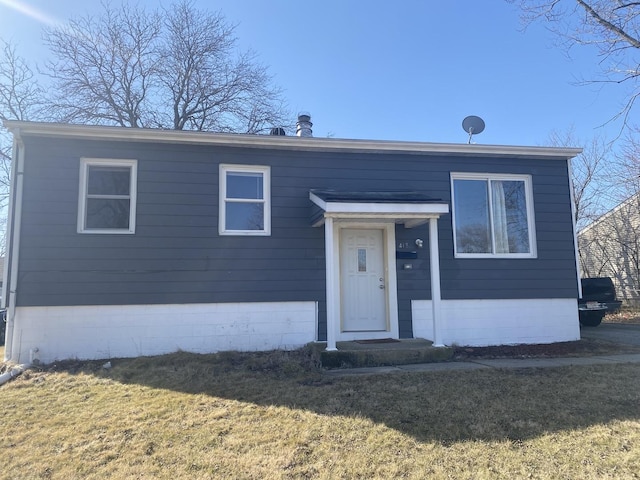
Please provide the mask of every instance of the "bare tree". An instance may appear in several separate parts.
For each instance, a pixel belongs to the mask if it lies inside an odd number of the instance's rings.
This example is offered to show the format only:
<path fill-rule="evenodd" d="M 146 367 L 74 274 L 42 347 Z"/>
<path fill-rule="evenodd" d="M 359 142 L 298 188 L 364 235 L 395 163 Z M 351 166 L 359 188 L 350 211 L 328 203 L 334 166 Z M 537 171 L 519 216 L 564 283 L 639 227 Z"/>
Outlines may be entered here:
<path fill-rule="evenodd" d="M 11 120 L 28 120 L 37 118 L 40 114 L 43 103 L 43 90 L 39 85 L 33 71 L 27 62 L 17 54 L 17 50 L 15 45 L 0 39 L 0 121 Z M 0 132 L 0 209 L 5 208 L 8 197 L 11 162 L 11 139 L 3 128 Z"/>
<path fill-rule="evenodd" d="M 582 154 L 576 157 L 573 162 L 573 183 L 577 209 L 578 245 L 580 268 L 583 277 L 594 277 L 607 276 L 613 279 L 619 295 L 627 304 L 637 306 L 640 298 L 640 182 L 638 177 L 640 173 L 640 145 L 635 139 L 633 130 L 629 130 L 620 150 L 612 151 L 611 144 L 599 138 L 595 138 L 587 144 Z M 567 141 L 565 137 L 560 137 L 557 144 L 562 144 Z M 575 144 L 574 140 L 568 141 Z"/>
<path fill-rule="evenodd" d="M 640 132 L 639 127 L 634 127 L 627 130 L 623 143 L 620 150 L 621 164 L 622 169 L 619 177 L 621 181 L 621 194 L 627 198 L 640 193 L 640 142 L 637 137 Z"/>
<path fill-rule="evenodd" d="M 596 48 L 601 60 L 599 64 L 603 77 L 588 80 L 588 82 L 603 82 L 629 85 L 630 92 L 625 104 L 619 114 L 623 117 L 626 125 L 628 115 L 640 93 L 638 82 L 640 75 L 640 68 L 637 57 L 640 46 L 640 2 L 613 0 L 506 0 L 520 6 L 525 24 L 540 20 L 545 22 L 549 29 L 553 31 L 568 49 L 575 45 L 587 45 Z"/>
<path fill-rule="evenodd" d="M 640 298 L 640 195 L 634 195 L 604 215 L 579 233 L 579 239 L 580 266 L 583 276 L 590 277 L 608 276 L 613 279 L 619 296 L 628 304 L 637 305 Z"/>
<path fill-rule="evenodd" d="M 577 156 L 571 161 L 573 194 L 575 203 L 575 218 L 576 224 L 579 230 L 597 218 L 621 200 L 617 193 L 620 189 L 620 165 L 612 150 L 610 143 L 602 137 L 596 136 L 586 142 L 577 139 L 572 129 L 562 133 L 555 131 L 550 134 L 549 141 L 550 146 L 567 146 L 584 145 L 582 153 Z"/>
<path fill-rule="evenodd" d="M 158 68 L 161 27 L 161 16 L 138 7 L 131 7 L 124 3 L 119 11 L 105 4 L 104 13 L 96 18 L 89 16 L 72 19 L 66 26 L 45 29 L 44 38 L 56 60 L 47 62 L 48 75 L 53 79 L 56 95 L 51 99 L 52 107 L 58 114 L 61 121 L 85 123 L 108 124 L 130 127 L 151 127 L 153 107 L 151 97 Z"/>
<path fill-rule="evenodd" d="M 0 39 L 0 120 L 27 120 L 38 116 L 43 102 L 43 91 L 40 87 L 33 71 L 27 62 L 17 54 L 17 50 L 15 45 Z"/>
<path fill-rule="evenodd" d="M 58 94 L 53 102 L 63 121 L 141 127 L 255 133 L 268 127 L 282 124 L 287 113 L 282 106 L 281 91 L 273 86 L 267 68 L 258 63 L 253 52 L 237 52 L 234 27 L 227 22 L 222 14 L 196 9 L 191 0 L 181 0 L 162 11 L 149 11 L 137 6 L 125 4 L 118 8 L 105 4 L 103 13 L 97 17 L 83 17 L 71 20 L 68 26 L 46 30 L 45 41 L 57 59 L 48 64 L 48 73 L 54 81 Z"/>
<path fill-rule="evenodd" d="M 235 42 L 234 29 L 220 13 L 213 14 L 195 9 L 191 2 L 183 1 L 172 6 L 165 11 L 166 38 L 163 55 L 163 66 L 160 81 L 172 97 L 173 114 L 172 123 L 174 129 L 211 130 L 225 132 L 255 132 L 263 128 L 266 123 L 277 124 L 281 123 L 280 90 L 270 86 L 271 79 L 265 67 L 259 64 L 251 51 L 234 56 Z"/>
<path fill-rule="evenodd" d="M 28 120 L 38 118 L 41 113 L 41 108 L 43 104 L 43 90 L 39 85 L 33 71 L 27 62 L 17 54 L 17 50 L 14 44 L 0 39 L 0 121 L 11 120 Z M 8 202 L 11 173 L 11 153 L 12 143 L 10 135 L 2 128 L 0 128 L 0 232 L 0 255 L 4 255 L 4 230 L 6 221 L 5 210 Z"/>

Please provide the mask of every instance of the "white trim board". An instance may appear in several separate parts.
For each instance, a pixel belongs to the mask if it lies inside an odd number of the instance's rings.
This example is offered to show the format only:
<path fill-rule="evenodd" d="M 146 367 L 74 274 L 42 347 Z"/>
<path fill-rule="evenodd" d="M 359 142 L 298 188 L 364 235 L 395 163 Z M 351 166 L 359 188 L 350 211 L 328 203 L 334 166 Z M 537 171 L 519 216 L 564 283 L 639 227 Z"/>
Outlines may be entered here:
<path fill-rule="evenodd" d="M 526 259 L 537 258 L 536 228 L 533 189 L 532 175 L 526 174 L 478 173 L 450 172 L 450 182 L 452 209 L 452 221 L 454 256 L 461 259 L 488 258 Z M 494 212 L 492 182 L 505 180 L 523 183 L 525 190 L 525 204 L 529 251 L 520 253 L 496 253 L 496 221 Z M 455 181 L 477 181 L 486 183 L 486 211 L 487 229 L 489 233 L 490 251 L 479 253 L 458 252 L 458 226 L 459 214 L 463 215 L 461 206 L 456 204 L 456 190 Z M 476 203 L 473 208 L 478 208 Z M 474 216 L 474 221 L 478 220 Z"/>
<path fill-rule="evenodd" d="M 226 236 L 271 236 L 271 178 L 270 174 L 271 170 L 270 166 L 260 165 L 226 164 L 219 164 L 219 208 L 218 227 L 219 235 Z M 226 208 L 228 203 L 235 203 L 261 204 L 263 208 L 263 215 L 262 219 L 263 225 L 263 229 L 247 230 L 235 230 L 227 227 L 227 221 Z M 262 198 L 253 198 L 227 197 L 228 180 L 228 174 L 257 174 L 262 176 Z"/>
<path fill-rule="evenodd" d="M 80 164 L 78 207 L 77 232 L 81 234 L 135 234 L 136 220 L 137 196 L 137 160 L 130 159 L 93 158 L 85 157 L 81 157 Z M 114 200 L 121 199 L 129 201 L 128 228 L 91 228 L 87 227 L 87 213 L 88 209 L 87 204 L 91 197 L 101 199 L 110 199 Z M 99 167 L 114 168 L 121 167 L 128 168 L 130 173 L 129 186 L 129 193 L 124 195 L 112 194 L 90 194 L 89 189 L 89 171 L 90 167 Z"/>
<path fill-rule="evenodd" d="M 81 359 L 85 360 L 158 355 L 170 353 L 180 350 L 197 353 L 210 353 L 233 350 L 244 351 L 291 350 L 317 340 L 317 302 L 257 302 L 250 303 L 143 305 L 24 307 L 16 307 L 12 362 L 26 363 L 35 358 L 45 363 L 66 359 Z"/>
<path fill-rule="evenodd" d="M 541 158 L 564 161 L 581 153 L 581 148 L 471 144 L 463 143 L 458 144 L 402 141 L 364 140 L 282 136 L 239 134 L 224 134 L 205 132 L 185 131 L 107 126 L 79 125 L 39 122 L 6 121 L 2 124 L 16 136 L 37 135 L 42 136 L 104 140 L 207 145 L 220 145 L 251 148 L 266 148 L 317 151 L 331 151 L 381 153 L 393 152 L 426 155 L 450 155 L 472 157 L 508 157 L 512 159 Z"/>
<path fill-rule="evenodd" d="M 335 350 L 335 342 L 364 339 L 383 338 L 399 338 L 398 314 L 396 266 L 395 251 L 395 223 L 374 223 L 350 222 L 341 223 L 330 221 L 325 224 L 325 247 L 327 251 L 327 315 L 327 350 Z M 383 231 L 384 264 L 386 281 L 388 325 L 389 330 L 381 332 L 343 332 L 340 307 L 342 294 L 340 272 L 340 231 L 345 228 L 379 229 Z"/>
<path fill-rule="evenodd" d="M 527 299 L 505 300 L 442 300 L 440 330 L 442 341 L 445 345 L 476 346 L 483 346 L 513 344 L 539 344 L 580 340 L 580 332 L 578 317 L 577 299 Z M 428 300 L 412 300 L 413 337 L 433 340 L 432 302 Z"/>

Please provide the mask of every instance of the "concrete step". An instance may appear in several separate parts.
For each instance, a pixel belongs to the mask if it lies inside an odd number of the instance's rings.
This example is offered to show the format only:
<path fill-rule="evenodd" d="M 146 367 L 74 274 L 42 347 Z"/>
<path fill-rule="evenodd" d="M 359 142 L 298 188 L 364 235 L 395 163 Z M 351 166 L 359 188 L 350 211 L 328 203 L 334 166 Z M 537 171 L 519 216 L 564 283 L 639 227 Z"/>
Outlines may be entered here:
<path fill-rule="evenodd" d="M 453 355 L 453 349 L 448 347 L 433 347 L 432 342 L 424 339 L 410 339 L 392 340 L 388 339 L 383 341 L 378 340 L 350 342 L 337 342 L 337 351 L 326 351 L 326 343 L 320 343 L 316 344 L 320 352 L 321 363 L 324 368 L 353 368 L 400 365 L 440 362 L 450 360 Z"/>

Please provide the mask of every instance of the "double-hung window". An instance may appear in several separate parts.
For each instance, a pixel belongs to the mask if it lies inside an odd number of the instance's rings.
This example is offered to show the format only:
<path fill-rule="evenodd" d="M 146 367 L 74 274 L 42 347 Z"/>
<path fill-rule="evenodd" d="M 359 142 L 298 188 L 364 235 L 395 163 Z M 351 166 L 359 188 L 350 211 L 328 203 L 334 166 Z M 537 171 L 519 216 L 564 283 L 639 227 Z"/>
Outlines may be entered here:
<path fill-rule="evenodd" d="M 78 220 L 78 233 L 130 234 L 135 233 L 136 204 L 137 164 L 136 160 L 82 158 L 80 165 L 80 178 Z"/>
<path fill-rule="evenodd" d="M 522 175 L 477 174 L 452 173 L 452 201 L 455 257 L 510 257 L 531 258 L 536 256 L 532 189 L 530 176 Z"/>
<path fill-rule="evenodd" d="M 232 165 L 220 165 L 220 193 L 219 234 L 224 235 L 270 235 L 271 224 L 270 211 L 270 169 L 266 166 Z"/>

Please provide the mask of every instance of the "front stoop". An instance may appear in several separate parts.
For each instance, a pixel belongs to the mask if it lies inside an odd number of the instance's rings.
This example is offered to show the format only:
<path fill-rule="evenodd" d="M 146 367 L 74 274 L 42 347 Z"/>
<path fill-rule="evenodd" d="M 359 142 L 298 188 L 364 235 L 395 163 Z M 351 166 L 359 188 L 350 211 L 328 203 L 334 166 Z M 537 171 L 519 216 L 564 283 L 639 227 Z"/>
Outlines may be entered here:
<path fill-rule="evenodd" d="M 325 351 L 326 344 L 322 343 L 316 344 L 319 349 L 322 366 L 329 369 L 340 368 L 351 368 L 385 366 L 441 362 L 450 360 L 453 355 L 453 349 L 449 347 L 433 347 L 432 342 L 424 339 L 403 339 L 397 342 L 382 343 L 337 342 L 337 351 Z"/>

